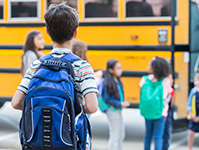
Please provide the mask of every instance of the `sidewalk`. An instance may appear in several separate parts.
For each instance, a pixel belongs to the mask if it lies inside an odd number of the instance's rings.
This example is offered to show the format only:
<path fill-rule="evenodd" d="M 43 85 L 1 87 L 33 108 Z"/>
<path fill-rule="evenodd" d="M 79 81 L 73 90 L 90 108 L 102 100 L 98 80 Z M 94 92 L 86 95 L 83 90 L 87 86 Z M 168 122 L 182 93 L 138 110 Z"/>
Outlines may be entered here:
<path fill-rule="evenodd" d="M 12 133 L 5 135 L 0 136 L 0 147 L 3 147 L 1 148 L 0 149 L 1 150 L 21 150 L 21 148 L 19 140 L 19 133 L 17 132 L 13 132 L 15 133 Z"/>

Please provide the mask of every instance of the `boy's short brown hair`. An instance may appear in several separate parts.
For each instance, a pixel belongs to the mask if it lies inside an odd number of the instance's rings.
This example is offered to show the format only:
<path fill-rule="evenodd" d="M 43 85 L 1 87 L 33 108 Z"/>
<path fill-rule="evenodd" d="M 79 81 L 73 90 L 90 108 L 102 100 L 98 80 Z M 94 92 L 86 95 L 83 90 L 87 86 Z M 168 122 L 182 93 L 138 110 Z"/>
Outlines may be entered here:
<path fill-rule="evenodd" d="M 78 19 L 78 15 L 76 10 L 69 6 L 65 3 L 60 3 L 62 4 L 51 4 L 46 11 L 44 17 L 46 24 L 47 31 L 49 34 L 52 40 L 52 41 L 62 44 L 66 41 L 68 41 L 72 39 L 74 31 L 78 26 L 79 24 Z"/>

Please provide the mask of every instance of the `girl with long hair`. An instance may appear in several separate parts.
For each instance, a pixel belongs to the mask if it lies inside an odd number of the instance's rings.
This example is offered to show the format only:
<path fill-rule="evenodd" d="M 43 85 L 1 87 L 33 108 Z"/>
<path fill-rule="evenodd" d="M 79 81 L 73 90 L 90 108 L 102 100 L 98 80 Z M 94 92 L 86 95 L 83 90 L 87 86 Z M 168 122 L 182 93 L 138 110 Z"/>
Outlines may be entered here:
<path fill-rule="evenodd" d="M 87 45 L 82 41 L 75 41 L 72 45 L 72 53 L 78 56 L 83 59 L 83 60 L 88 61 L 87 56 Z"/>
<path fill-rule="evenodd" d="M 41 51 L 44 47 L 44 41 L 42 33 L 37 31 L 31 31 L 28 35 L 26 39 L 25 46 L 24 44 L 23 51 L 22 59 L 21 70 L 21 74 L 24 76 L 25 73 L 28 68 L 32 63 L 33 62 L 45 54 Z"/>
<path fill-rule="evenodd" d="M 106 70 L 104 74 L 104 81 L 103 96 L 105 103 L 109 105 L 110 106 L 106 112 L 107 118 L 108 116 L 109 126 L 109 136 L 110 134 L 109 141 L 109 150 L 122 150 L 122 144 L 125 137 L 125 129 L 122 117 L 122 112 L 121 114 L 122 108 L 127 108 L 130 104 L 129 102 L 124 99 L 123 86 L 121 81 L 120 78 L 122 74 L 122 68 L 121 63 L 115 60 L 109 60 L 107 64 L 107 66 Z"/>

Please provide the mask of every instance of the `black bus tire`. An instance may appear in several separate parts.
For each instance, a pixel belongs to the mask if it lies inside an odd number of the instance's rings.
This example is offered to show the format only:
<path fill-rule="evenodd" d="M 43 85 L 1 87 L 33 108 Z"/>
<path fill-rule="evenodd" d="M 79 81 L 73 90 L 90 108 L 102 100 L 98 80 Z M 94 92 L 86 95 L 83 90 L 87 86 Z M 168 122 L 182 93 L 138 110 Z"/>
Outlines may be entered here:
<path fill-rule="evenodd" d="M 3 107 L 3 106 L 5 102 L 0 102 L 0 108 Z"/>

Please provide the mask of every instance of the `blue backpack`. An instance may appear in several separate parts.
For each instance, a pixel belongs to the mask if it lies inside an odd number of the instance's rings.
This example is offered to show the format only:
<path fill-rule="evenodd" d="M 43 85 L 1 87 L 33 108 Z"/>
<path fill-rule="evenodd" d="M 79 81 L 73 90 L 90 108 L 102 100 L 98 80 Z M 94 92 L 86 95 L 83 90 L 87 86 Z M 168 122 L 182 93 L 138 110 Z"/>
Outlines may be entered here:
<path fill-rule="evenodd" d="M 75 81 L 75 77 L 71 62 L 77 61 L 81 59 L 75 55 L 71 54 L 67 54 L 61 58 L 56 58 L 50 55 L 46 55 L 40 58 L 41 64 L 39 68 L 29 83 L 28 92 L 23 104 L 22 117 L 20 123 L 20 134 L 21 142 L 23 150 L 86 150 L 87 134 L 88 133 L 91 140 L 91 135 L 90 126 L 89 122 L 83 111 L 82 105 L 80 103 L 77 96 L 78 91 L 78 87 Z"/>

